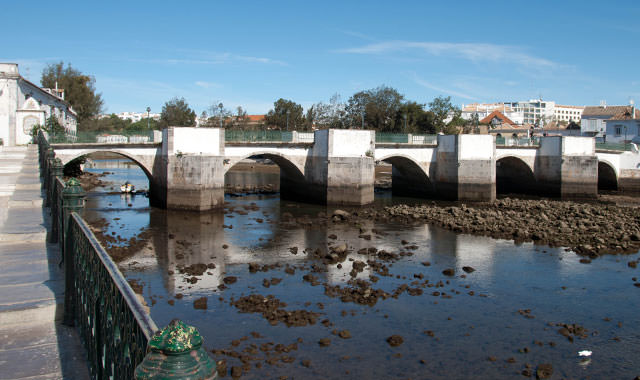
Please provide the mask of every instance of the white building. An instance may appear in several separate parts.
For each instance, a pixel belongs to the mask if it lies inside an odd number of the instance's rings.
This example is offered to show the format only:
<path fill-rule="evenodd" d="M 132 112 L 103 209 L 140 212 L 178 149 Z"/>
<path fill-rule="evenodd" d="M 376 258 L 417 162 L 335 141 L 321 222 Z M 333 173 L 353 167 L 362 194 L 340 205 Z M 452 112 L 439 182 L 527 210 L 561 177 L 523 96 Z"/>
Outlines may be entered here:
<path fill-rule="evenodd" d="M 122 112 L 115 115 L 121 119 L 126 120 L 126 119 L 130 120 L 134 123 L 142 120 L 147 118 L 148 117 L 157 121 L 159 121 L 161 116 L 161 114 L 157 113 L 151 113 L 147 114 L 146 112 L 142 113 L 138 112 Z"/>
<path fill-rule="evenodd" d="M 476 113 L 480 120 L 486 117 L 495 111 L 498 111 L 505 116 L 518 125 L 535 125 L 541 128 L 553 121 L 580 122 L 582 113 L 584 107 L 564 105 L 557 105 L 554 101 L 534 100 L 525 101 L 493 103 L 475 103 L 463 105 L 461 117 L 469 121 Z"/>
<path fill-rule="evenodd" d="M 633 105 L 627 106 L 609 106 L 604 103 L 599 106 L 586 106 L 582 114 L 581 133 L 584 136 L 593 136 L 603 138 L 606 134 L 608 142 L 610 137 L 615 136 L 615 133 L 610 133 L 607 128 L 607 123 L 608 119 L 617 120 L 634 119 L 629 116 L 637 111 Z"/>
<path fill-rule="evenodd" d="M 571 122 L 580 123 L 585 106 L 560 105 L 556 104 L 554 110 L 554 120 L 560 122 Z"/>
<path fill-rule="evenodd" d="M 68 134 L 75 134 L 77 129 L 77 116 L 70 106 L 64 99 L 64 89 L 50 89 L 42 88 L 25 79 L 19 74 L 18 65 L 14 63 L 0 63 L 0 137 L 4 145 L 11 146 L 28 144 L 31 140 L 31 131 L 34 125 L 44 125 L 47 118 L 52 116 L 57 118 L 58 122 L 63 126 Z"/>
<path fill-rule="evenodd" d="M 623 110 L 608 119 L 604 120 L 606 137 L 605 142 L 623 143 L 631 141 L 635 137 L 640 135 L 640 110 L 636 109 L 633 104 L 629 106 L 622 106 Z"/>
<path fill-rule="evenodd" d="M 474 114 L 478 116 L 478 120 L 481 120 L 492 114 L 494 111 L 498 111 L 515 123 L 519 125 L 523 124 L 523 115 L 521 112 L 517 112 L 513 107 L 504 103 L 472 103 L 465 105 L 463 103 L 461 110 L 461 117 L 466 120 L 471 120 Z"/>
<path fill-rule="evenodd" d="M 504 103 L 507 105 L 512 107 L 516 113 L 522 114 L 522 124 L 530 124 L 542 127 L 553 120 L 555 106 L 555 102 L 551 101 L 544 101 L 541 99 L 536 100 L 534 99 L 528 101 L 510 102 Z"/>

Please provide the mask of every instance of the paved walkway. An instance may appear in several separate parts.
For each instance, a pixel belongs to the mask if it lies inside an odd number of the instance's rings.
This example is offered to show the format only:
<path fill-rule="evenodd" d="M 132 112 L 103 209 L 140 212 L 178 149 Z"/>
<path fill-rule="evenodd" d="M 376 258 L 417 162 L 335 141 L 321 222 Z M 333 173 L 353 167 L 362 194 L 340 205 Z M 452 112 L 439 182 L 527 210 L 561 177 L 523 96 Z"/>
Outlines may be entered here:
<path fill-rule="evenodd" d="M 38 167 L 37 146 L 23 147 L 0 147 L 0 379 L 89 379 L 84 350 L 75 329 L 61 325 L 64 285 L 63 272 L 59 267 L 60 255 L 57 246 L 46 242 L 49 223 L 48 210 L 44 208 Z"/>

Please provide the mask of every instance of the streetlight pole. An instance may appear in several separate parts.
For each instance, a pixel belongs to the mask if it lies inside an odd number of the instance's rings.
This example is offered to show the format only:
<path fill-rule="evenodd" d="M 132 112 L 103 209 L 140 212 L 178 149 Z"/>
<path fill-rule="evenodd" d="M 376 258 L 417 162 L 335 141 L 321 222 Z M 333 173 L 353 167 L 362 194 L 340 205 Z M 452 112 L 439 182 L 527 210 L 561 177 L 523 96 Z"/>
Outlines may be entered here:
<path fill-rule="evenodd" d="M 290 111 L 291 110 L 287 109 L 286 114 L 286 130 L 289 131 L 289 119 Z"/>
<path fill-rule="evenodd" d="M 365 111 L 364 108 L 361 112 L 361 119 L 362 125 L 361 129 L 364 130 L 365 128 L 365 121 L 364 119 L 365 115 Z"/>
<path fill-rule="evenodd" d="M 627 126 L 625 125 L 623 126 L 624 130 L 624 148 L 626 151 L 627 137 Z"/>
<path fill-rule="evenodd" d="M 219 105 L 218 105 L 220 112 L 219 110 L 220 125 L 220 129 L 224 128 L 223 127 L 223 118 L 222 120 L 223 114 L 223 103 L 219 103 Z"/>
<path fill-rule="evenodd" d="M 147 128 L 149 131 L 150 127 L 150 122 L 149 118 L 150 116 L 150 112 L 151 108 L 149 107 L 147 107 L 146 110 L 148 115 L 147 118 Z"/>

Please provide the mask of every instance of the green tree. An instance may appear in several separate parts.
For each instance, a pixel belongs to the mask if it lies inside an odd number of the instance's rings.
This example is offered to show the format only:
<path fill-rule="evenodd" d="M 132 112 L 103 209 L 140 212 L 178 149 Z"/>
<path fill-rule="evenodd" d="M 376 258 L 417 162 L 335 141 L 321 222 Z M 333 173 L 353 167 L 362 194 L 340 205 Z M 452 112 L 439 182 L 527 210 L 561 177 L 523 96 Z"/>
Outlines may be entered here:
<path fill-rule="evenodd" d="M 346 127 L 345 123 L 347 122 L 345 109 L 346 105 L 340 101 L 340 97 L 338 94 L 334 94 L 330 99 L 329 104 L 321 102 L 312 105 L 307 111 L 306 121 L 309 127 L 326 128 L 334 128 L 338 129 Z"/>
<path fill-rule="evenodd" d="M 64 139 L 66 132 L 65 127 L 61 125 L 56 117 L 50 116 L 45 120 L 45 124 L 41 125 L 37 124 L 33 126 L 30 134 L 34 140 L 34 142 L 39 130 L 42 130 L 48 133 L 50 140 L 55 140 L 58 138 Z"/>
<path fill-rule="evenodd" d="M 160 128 L 164 128 L 172 126 L 179 127 L 194 127 L 195 125 L 196 114 L 189 106 L 185 99 L 175 97 L 165 103 L 163 106 L 159 123 Z"/>
<path fill-rule="evenodd" d="M 397 115 L 404 100 L 404 96 L 393 88 L 384 85 L 373 89 L 359 92 L 353 95 L 347 102 L 346 109 L 348 124 L 352 127 L 361 128 L 362 124 L 362 113 L 364 113 L 365 128 L 383 132 L 400 131 L 403 124 L 397 124 Z"/>
<path fill-rule="evenodd" d="M 100 93 L 96 93 L 94 77 L 82 74 L 79 70 L 73 69 L 69 63 L 65 68 L 63 61 L 55 64 L 50 64 L 45 67 L 42 73 L 41 80 L 41 85 L 46 88 L 55 88 L 57 83 L 58 88 L 64 89 L 65 93 L 65 99 L 71 106 L 78 116 L 78 120 L 79 128 L 82 129 L 84 123 L 102 112 L 104 102 L 103 101 Z"/>
<path fill-rule="evenodd" d="M 83 124 L 82 131 L 103 132 L 117 132 L 122 131 L 128 128 L 131 124 L 131 120 L 125 119 L 121 119 L 115 114 L 108 115 L 110 116 L 99 118 L 93 118 L 86 120 Z"/>
<path fill-rule="evenodd" d="M 412 101 L 408 101 L 401 105 L 396 115 L 396 119 L 394 125 L 402 127 L 400 128 L 396 128 L 397 131 L 401 131 L 404 133 L 426 133 L 430 134 L 435 133 L 434 118 L 433 113 L 424 109 L 425 105 Z"/>
<path fill-rule="evenodd" d="M 274 109 L 270 110 L 265 117 L 266 124 L 270 126 L 275 126 L 282 130 L 287 129 L 287 122 L 289 130 L 303 130 L 308 129 L 309 126 L 305 124 L 305 119 L 303 115 L 303 107 L 293 101 L 280 98 L 274 104 Z"/>
<path fill-rule="evenodd" d="M 442 132 L 446 134 L 453 133 L 457 132 L 456 126 L 465 124 L 461 120 L 461 112 L 459 108 L 454 106 L 451 102 L 451 97 L 444 97 L 440 96 L 435 98 L 429 105 L 429 109 L 434 115 L 435 132 Z M 450 122 L 446 121 L 451 118 Z"/>
<path fill-rule="evenodd" d="M 125 131 L 136 132 L 142 132 L 159 129 L 159 122 L 152 118 L 146 119 L 148 118 L 143 118 L 136 122 L 131 123 L 125 127 Z"/>
<path fill-rule="evenodd" d="M 233 115 L 232 111 L 224 107 L 223 103 L 219 102 L 214 102 L 209 108 L 209 113 L 211 116 L 207 121 L 206 126 L 216 128 L 221 126 L 221 119 L 222 121 L 222 128 L 231 128 L 234 126 Z"/>

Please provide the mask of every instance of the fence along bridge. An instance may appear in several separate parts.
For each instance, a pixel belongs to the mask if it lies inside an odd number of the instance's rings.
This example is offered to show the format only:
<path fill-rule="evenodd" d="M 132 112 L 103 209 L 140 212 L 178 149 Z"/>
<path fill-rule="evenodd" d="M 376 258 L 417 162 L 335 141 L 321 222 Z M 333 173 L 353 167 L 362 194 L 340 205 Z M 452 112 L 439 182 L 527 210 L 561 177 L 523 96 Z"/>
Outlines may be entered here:
<path fill-rule="evenodd" d="M 596 197 L 598 187 L 640 192 L 640 155 L 636 152 L 596 151 L 594 138 L 563 136 L 541 137 L 538 146 L 496 146 L 495 137 L 490 135 L 439 135 L 436 140 L 413 136 L 410 143 L 376 142 L 375 131 L 330 129 L 315 131 L 313 135 L 293 132 L 289 142 L 269 141 L 237 142 L 225 141 L 225 130 L 216 128 L 169 128 L 162 131 L 162 142 L 130 143 L 86 143 L 52 144 L 55 154 L 65 165 L 77 158 L 96 152 L 112 152 L 131 159 L 141 167 L 149 179 L 151 204 L 172 209 L 205 210 L 221 207 L 224 199 L 224 174 L 242 159 L 256 156 L 272 159 L 281 169 L 281 198 L 328 204 L 360 205 L 372 202 L 376 163 L 385 162 L 392 164 L 392 185 L 394 194 L 441 198 L 452 200 L 490 201 L 495 199 L 496 190 L 520 192 L 569 198 L 578 197 Z"/>

